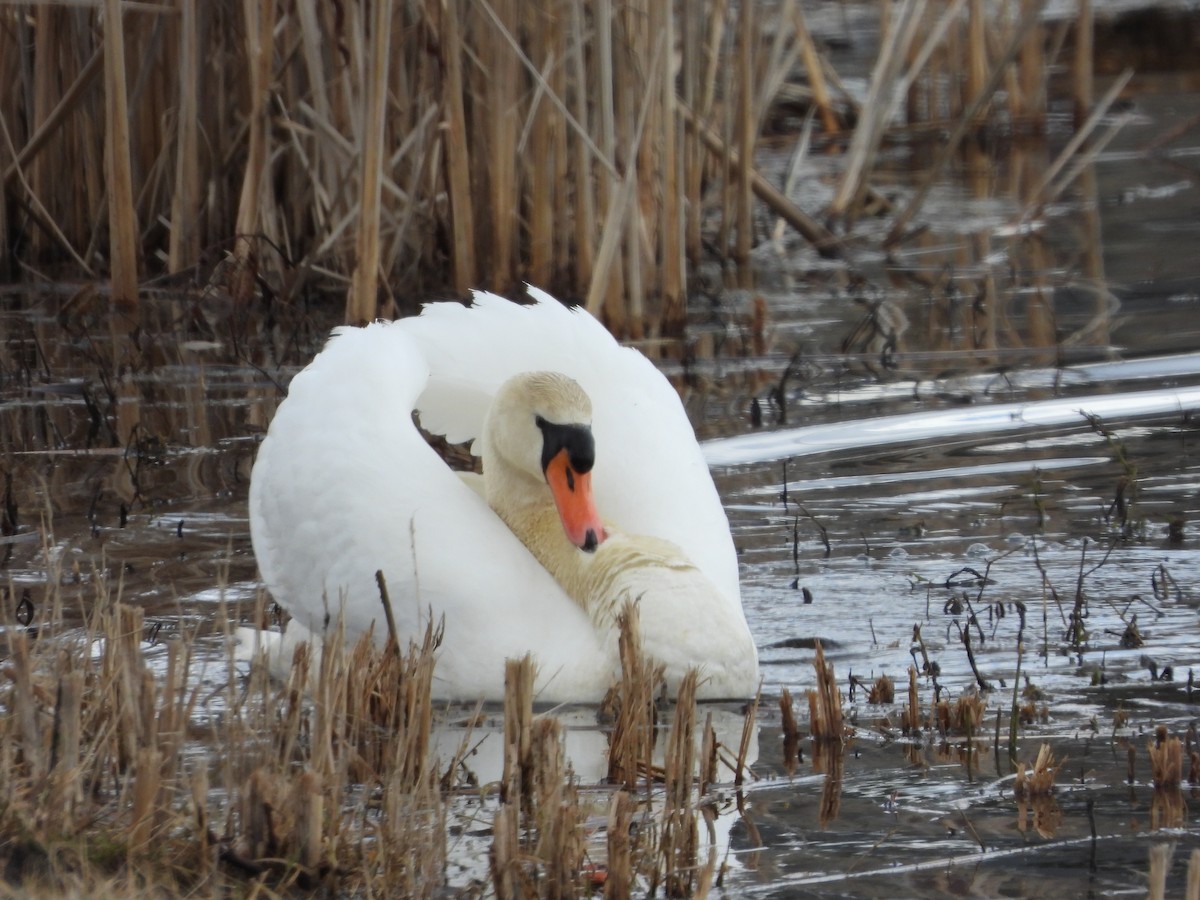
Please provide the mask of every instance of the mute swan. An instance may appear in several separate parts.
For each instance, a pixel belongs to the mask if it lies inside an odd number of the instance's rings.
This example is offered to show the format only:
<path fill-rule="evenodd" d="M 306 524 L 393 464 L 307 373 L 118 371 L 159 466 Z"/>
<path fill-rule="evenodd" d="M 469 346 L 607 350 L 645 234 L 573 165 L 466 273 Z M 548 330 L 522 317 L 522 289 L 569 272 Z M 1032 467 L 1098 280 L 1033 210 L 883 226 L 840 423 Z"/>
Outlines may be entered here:
<path fill-rule="evenodd" d="M 700 668 L 705 698 L 741 698 L 754 694 L 758 678 L 757 653 L 742 610 L 735 553 L 725 515 L 679 398 L 661 373 L 640 353 L 620 346 L 587 312 L 569 310 L 544 292 L 530 288 L 534 304 L 525 307 L 480 291 L 471 305 L 431 303 L 416 317 L 359 328 L 339 328 L 309 366 L 295 377 L 268 430 L 253 468 L 249 498 L 251 536 L 260 571 L 270 593 L 292 614 L 288 640 L 324 632 L 340 619 L 351 639 L 383 617 L 375 571 L 384 571 L 400 638 L 421 634 L 430 616 L 446 624 L 435 670 L 435 691 L 441 699 L 500 699 L 503 694 L 504 660 L 532 652 L 538 667 L 537 698 L 547 702 L 600 700 L 619 669 L 615 616 L 626 599 L 639 600 L 644 649 L 665 665 L 668 683 L 677 683 L 689 666 Z M 456 443 L 471 440 L 484 468 L 482 477 L 452 472 L 414 426 L 414 410 L 424 429 Z"/>

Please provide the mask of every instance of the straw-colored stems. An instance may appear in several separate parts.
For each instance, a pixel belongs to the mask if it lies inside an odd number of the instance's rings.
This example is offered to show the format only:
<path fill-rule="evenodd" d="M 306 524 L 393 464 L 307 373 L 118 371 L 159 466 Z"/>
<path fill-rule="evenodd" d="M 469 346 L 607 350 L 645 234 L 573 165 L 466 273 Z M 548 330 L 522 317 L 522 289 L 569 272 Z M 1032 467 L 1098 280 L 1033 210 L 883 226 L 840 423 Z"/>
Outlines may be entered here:
<path fill-rule="evenodd" d="M 391 34 L 392 0 L 374 0 L 371 10 L 370 36 L 364 116 L 364 131 L 360 161 L 360 197 L 356 247 L 356 264 L 346 305 L 346 322 L 354 324 L 363 324 L 375 318 L 380 254 L 380 203 L 389 63 L 389 45 Z"/>
<path fill-rule="evenodd" d="M 968 103 L 982 91 L 986 83 L 987 75 L 987 15 L 983 0 L 970 0 L 968 9 L 967 32 L 967 76 L 965 84 Z M 979 107 L 974 117 L 976 128 L 983 123 L 983 107 Z"/>
<path fill-rule="evenodd" d="M 1054 782 L 1065 760 L 1057 760 L 1052 752 L 1049 744 L 1043 743 L 1040 747 L 1036 758 L 1031 766 L 1023 762 L 1017 763 L 1013 789 L 1014 796 L 1020 801 L 1026 801 L 1038 798 L 1048 797 L 1054 790 Z"/>
<path fill-rule="evenodd" d="M 737 233 L 734 257 L 738 267 L 738 278 L 741 286 L 750 287 L 753 283 L 750 254 L 754 243 L 752 165 L 757 133 L 757 120 L 754 115 L 753 88 L 756 81 L 754 69 L 754 45 L 757 40 L 754 12 L 756 3 L 740 3 L 739 8 L 739 36 L 737 65 L 739 76 L 737 109 L 741 114 L 733 125 L 738 142 L 737 185 L 735 212 Z"/>
<path fill-rule="evenodd" d="M 696 817 L 692 801 L 695 770 L 695 693 L 697 678 L 694 670 L 689 670 L 679 687 L 675 716 L 668 739 L 665 761 L 666 796 L 664 805 L 659 855 L 663 859 L 665 887 L 667 896 L 694 896 L 698 854 L 698 835 Z"/>
<path fill-rule="evenodd" d="M 293 783 L 290 797 L 292 818 L 292 828 L 290 843 L 297 855 L 300 864 L 310 870 L 316 868 L 321 859 L 322 851 L 324 808 L 324 799 L 319 780 L 313 772 L 305 771 Z"/>
<path fill-rule="evenodd" d="M 623 334 L 623 272 L 615 262 L 619 239 L 623 232 L 623 197 L 632 197 L 636 170 L 636 154 L 630 157 L 623 178 L 618 175 L 615 167 L 602 171 L 603 179 L 597 182 L 597 218 L 605 223 L 586 297 L 586 307 L 589 313 L 599 316 L 603 307 L 607 325 L 617 335 Z M 599 96 L 593 98 L 596 111 L 600 154 L 611 163 L 616 159 L 617 135 L 614 84 L 616 69 L 613 56 L 613 14 L 611 0 L 598 0 L 594 5 L 592 17 L 594 33 L 594 83 Z"/>
<path fill-rule="evenodd" d="M 518 131 L 519 61 L 503 35 L 513 35 L 518 29 L 516 0 L 492 0 L 494 32 L 491 28 L 484 37 L 481 55 L 485 62 L 486 79 L 483 90 L 482 114 L 486 115 L 487 163 L 491 221 L 490 238 L 492 250 L 489 272 L 491 288 L 501 293 L 509 291 L 515 283 L 514 255 L 519 218 L 516 150 Z"/>
<path fill-rule="evenodd" d="M 529 156 L 533 165 L 529 166 L 527 219 L 529 228 L 529 276 L 532 284 L 549 284 L 553 274 L 557 182 L 553 175 L 557 166 L 555 132 L 559 124 L 557 113 L 542 96 L 549 83 L 543 79 L 534 95 L 528 138 Z M 525 8 L 525 28 L 530 44 L 530 54 L 535 64 L 542 66 L 545 77 L 561 66 L 551 50 L 552 34 L 555 30 L 549 22 L 549 11 L 536 4 L 528 4 Z"/>
<path fill-rule="evenodd" d="M 516 804 L 503 803 L 497 811 L 493 821 L 493 840 L 490 856 L 490 864 L 494 888 L 498 897 L 527 897 L 521 866 L 520 829 L 518 808 Z"/>
<path fill-rule="evenodd" d="M 632 897 L 633 878 L 633 850 L 631 832 L 636 804 L 632 795 L 623 789 L 614 794 L 609 807 L 607 826 L 607 854 L 608 862 L 604 896 L 610 900 Z"/>
<path fill-rule="evenodd" d="M 808 692 L 810 708 L 810 731 L 814 741 L 825 741 L 842 742 L 845 733 L 840 693 L 838 689 L 832 664 L 826 661 L 821 644 L 818 640 L 813 664 L 816 675 L 816 688 Z"/>
<path fill-rule="evenodd" d="M 734 781 L 735 786 L 741 787 L 749 770 L 749 753 L 757 728 L 757 713 L 761 697 L 761 683 L 759 689 L 754 698 L 748 705 L 742 721 L 742 729 L 739 744 Z"/>
<path fill-rule="evenodd" d="M 1182 745 L 1179 738 L 1168 736 L 1166 727 L 1161 725 L 1156 728 L 1155 739 L 1148 746 L 1153 782 L 1156 789 L 1178 788 L 1182 782 L 1183 772 L 1183 758 Z"/>
<path fill-rule="evenodd" d="M 570 137 L 574 180 L 574 240 L 575 258 L 574 281 L 577 292 L 586 295 L 591 283 L 594 266 L 595 212 L 593 161 L 589 151 L 589 143 L 578 130 L 572 129 Z M 568 0 L 571 34 L 570 63 L 574 80 L 573 105 L 576 123 L 588 122 L 588 81 L 584 47 L 583 0 Z"/>
<path fill-rule="evenodd" d="M 1074 104 L 1074 118 L 1077 126 L 1083 123 L 1092 107 L 1093 83 L 1094 15 L 1091 0 L 1078 0 L 1078 9 L 1075 24 L 1076 30 L 1075 53 L 1072 70 L 1072 88 Z"/>
<path fill-rule="evenodd" d="M 631 210 L 638 178 L 638 168 L 632 161 L 636 160 L 644 131 L 648 111 L 653 98 L 654 79 L 659 67 L 667 63 L 663 44 L 660 39 L 656 44 L 645 95 L 642 97 L 637 122 L 626 152 L 626 158 L 631 161 L 622 179 L 614 183 L 592 281 L 587 297 L 587 310 L 597 316 L 604 307 L 608 328 L 618 334 L 624 334 L 626 311 L 619 291 L 620 281 L 609 276 L 621 271 L 617 268 L 617 253 L 620 241 L 626 234 L 626 216 L 636 215 L 636 210 Z"/>
<path fill-rule="evenodd" d="M 48 4 L 36 8 L 32 13 L 35 23 L 35 36 L 34 57 L 38 60 L 54 59 L 55 45 L 63 39 L 57 32 L 56 26 L 64 13 L 53 5 Z M 38 129 L 51 113 L 53 99 L 59 76 L 58 67 L 47 65 L 34 66 L 33 77 L 33 126 Z M 32 195 L 39 197 L 47 197 L 53 184 L 62 176 L 54 170 L 53 163 L 43 157 L 32 161 L 28 175 Z M 46 235 L 38 229 L 31 233 L 31 246 L 36 254 L 45 250 Z"/>
<path fill-rule="evenodd" d="M 1018 108 L 1014 109 L 1014 115 L 1024 120 L 1026 128 L 1033 133 L 1041 133 L 1044 128 L 1046 109 L 1046 87 L 1045 54 L 1043 47 L 1043 37 L 1040 31 L 1034 31 L 1028 37 L 1020 52 L 1019 63 L 1019 77 Z M 1022 16 L 1040 0 L 1021 0 L 1020 7 Z"/>
<path fill-rule="evenodd" d="M 45 775 L 47 763 L 37 720 L 37 704 L 28 637 L 22 632 L 12 635 L 10 647 L 12 663 L 13 695 L 21 752 L 25 767 L 34 783 L 38 782 Z"/>
<path fill-rule="evenodd" d="M 659 259 L 662 331 L 669 335 L 681 335 L 686 320 L 685 287 L 685 262 L 683 250 L 683 176 L 678 142 L 679 122 L 676 107 L 675 71 L 673 66 L 665 65 L 659 68 L 661 91 L 661 151 L 659 156 L 662 188 L 661 251 Z M 675 46 L 675 18 L 667 4 L 651 3 L 651 10 L 661 13 L 660 23 L 664 31 L 664 42 L 667 47 Z"/>
<path fill-rule="evenodd" d="M 123 25 L 120 0 L 105 0 L 104 55 L 105 79 L 105 118 L 106 122 L 105 161 L 107 188 L 112 291 L 112 300 L 120 316 L 114 316 L 113 321 L 132 315 L 137 309 L 137 282 L 138 232 L 133 193 Z"/>
<path fill-rule="evenodd" d="M 235 256 L 242 265 L 250 264 L 255 256 L 253 237 L 259 229 L 261 187 L 265 178 L 268 158 L 268 95 L 272 56 L 272 35 L 275 19 L 275 0 L 242 0 L 246 32 L 246 54 L 249 85 L 248 146 L 235 226 Z M 234 301 L 246 301 L 250 288 L 248 282 L 244 280 L 236 286 Z"/>
<path fill-rule="evenodd" d="M 697 135 L 685 131 L 682 136 L 683 193 L 690 215 L 684 217 L 684 243 L 687 259 L 694 264 L 700 261 L 702 254 L 701 231 L 701 190 L 703 179 L 703 166 L 708 157 Z M 701 25 L 707 17 L 698 10 L 701 0 L 687 0 L 681 5 L 680 26 L 681 30 L 680 39 L 681 64 L 680 79 L 683 108 L 697 109 L 700 92 L 699 76 L 702 69 L 702 38 Z"/>
<path fill-rule="evenodd" d="M 622 785 L 628 790 L 637 790 L 640 773 L 645 772 L 648 780 L 651 775 L 655 720 L 655 698 L 662 679 L 662 667 L 647 660 L 642 652 L 638 606 L 627 602 L 618 617 L 621 678 L 615 690 L 616 719 L 610 740 L 608 777 L 610 782 Z"/>
<path fill-rule="evenodd" d="M 162 756 L 156 748 L 144 747 L 138 750 L 135 763 L 132 810 L 132 822 L 129 834 L 129 849 L 131 854 L 144 853 L 154 836 L 153 829 L 156 802 L 162 785 L 160 780 L 162 761 Z"/>
<path fill-rule="evenodd" d="M 179 88 L 176 115 L 175 180 L 171 206 L 171 224 L 168 254 L 168 271 L 175 272 L 193 266 L 198 261 L 200 246 L 197 224 L 200 208 L 198 109 L 199 69 L 198 26 L 196 0 L 179 0 Z"/>
<path fill-rule="evenodd" d="M 446 110 L 446 138 L 443 143 L 448 181 L 452 239 L 451 244 L 453 285 L 456 291 L 465 292 L 477 285 L 478 272 L 476 258 L 474 216 L 470 175 L 471 158 L 463 100 L 464 95 L 462 31 L 457 0 L 433 4 L 442 13 L 442 39 L 439 43 L 444 80 L 443 102 Z"/>
<path fill-rule="evenodd" d="M 534 787 L 532 749 L 532 696 L 534 669 L 531 657 L 527 655 L 521 659 L 507 661 L 505 673 L 504 740 L 503 774 L 501 785 L 501 800 L 505 803 L 515 805 L 528 812 L 533 806 L 532 792 Z"/>
<path fill-rule="evenodd" d="M 73 828 L 75 808 L 79 799 L 79 774 L 83 697 L 85 681 L 84 671 L 74 670 L 63 674 L 60 681 L 55 714 L 55 730 L 57 741 L 54 750 L 54 788 L 49 804 L 60 820 L 60 827 L 67 833 Z"/>

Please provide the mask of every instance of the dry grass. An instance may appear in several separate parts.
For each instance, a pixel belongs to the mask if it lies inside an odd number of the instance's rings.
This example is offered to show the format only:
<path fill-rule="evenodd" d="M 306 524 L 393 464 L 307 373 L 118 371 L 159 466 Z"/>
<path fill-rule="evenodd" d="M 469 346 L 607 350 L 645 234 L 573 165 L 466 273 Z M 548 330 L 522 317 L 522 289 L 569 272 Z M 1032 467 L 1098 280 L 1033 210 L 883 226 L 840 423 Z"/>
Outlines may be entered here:
<path fill-rule="evenodd" d="M 832 664 L 826 662 L 822 646 L 818 640 L 813 664 L 816 676 L 816 687 L 807 692 L 810 711 L 810 733 L 815 744 L 828 743 L 840 745 L 844 740 L 848 731 L 844 721 L 841 695 L 837 685 Z"/>
<path fill-rule="evenodd" d="M 528 658 L 510 664 L 504 718 L 504 773 L 495 785 L 471 786 L 461 761 L 473 742 L 469 725 L 451 758 L 437 758 L 430 747 L 434 729 L 451 727 L 430 698 L 439 633 L 431 626 L 416 644 L 378 648 L 369 635 L 348 648 L 332 641 L 318 658 L 299 648 L 287 683 L 272 682 L 261 665 L 241 669 L 186 634 L 156 644 L 139 608 L 112 600 L 105 579 L 96 573 L 91 615 L 84 629 L 63 626 L 61 601 L 47 602 L 45 620 L 8 632 L 0 705 L 8 714 L 0 718 L 0 833 L 10 885 L 25 896 L 77 894 L 174 896 L 198 892 L 322 890 L 340 894 L 430 895 L 446 886 L 448 818 L 464 792 L 475 796 L 490 836 L 492 884 L 501 896 L 578 896 L 605 882 L 621 896 L 621 886 L 661 884 L 670 896 L 701 894 L 714 875 L 715 849 L 702 840 L 718 748 L 706 723 L 704 742 L 696 739 L 695 674 L 685 679 L 660 766 L 653 765 L 657 731 L 652 725 L 620 756 L 632 782 L 627 789 L 580 788 L 564 755 L 562 725 L 553 715 L 534 716 L 529 692 L 534 669 Z M 657 666 L 643 662 L 639 688 L 627 672 L 623 690 L 653 707 L 660 683 Z M 588 824 L 604 809 L 617 829 L 609 831 L 607 861 Z M 665 781 L 666 797 L 658 800 L 639 782 L 643 776 Z"/>
<path fill-rule="evenodd" d="M 344 292 L 351 321 L 394 311 L 387 285 L 401 282 L 411 297 L 478 286 L 506 292 L 528 279 L 593 307 L 619 335 L 681 332 L 690 266 L 713 254 L 733 263 L 732 280 L 751 285 L 762 203 L 826 256 L 842 249 L 821 219 L 847 225 L 878 204 L 878 151 L 903 104 L 909 129 L 927 123 L 952 131 L 945 158 L 967 134 L 994 129 L 1038 132 L 1045 115 L 1047 48 L 1058 47 L 1041 25 L 1037 3 L 942 5 L 910 0 L 888 18 L 867 106 L 857 109 L 820 53 L 796 0 L 768 9 L 711 0 L 665 6 L 645 0 L 502 2 L 287 4 L 264 0 L 212 5 L 190 1 L 127 12 L 110 0 L 90 6 L 20 3 L 0 5 L 0 85 L 0 168 L 8 203 L 0 207 L 0 236 L 14 253 L 9 269 L 45 276 L 111 274 L 113 298 L 130 307 L 139 275 L 194 270 L 200 283 L 227 254 L 247 273 L 230 294 L 242 304 L 265 285 L 288 300 L 314 277 Z M 781 101 L 800 92 L 819 118 L 817 139 L 828 149 L 850 141 L 845 166 L 829 210 L 804 210 L 756 169 L 760 137 Z M 1105 105 L 1091 100 L 1089 15 L 1082 15 L 1073 83 L 1082 138 Z M 923 189 L 895 214 L 888 241 L 900 240 L 924 201 Z M 1018 255 L 1037 254 L 1037 239 L 1019 241 Z"/>

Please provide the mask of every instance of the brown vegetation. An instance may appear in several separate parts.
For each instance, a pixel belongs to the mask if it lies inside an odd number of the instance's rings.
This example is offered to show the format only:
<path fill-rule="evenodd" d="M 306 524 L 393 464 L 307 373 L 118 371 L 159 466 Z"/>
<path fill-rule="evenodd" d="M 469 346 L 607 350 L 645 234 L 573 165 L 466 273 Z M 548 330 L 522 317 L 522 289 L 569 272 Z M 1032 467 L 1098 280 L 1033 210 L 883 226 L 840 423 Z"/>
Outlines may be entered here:
<path fill-rule="evenodd" d="M 0 8 L 0 159 L 6 203 L 0 205 L 0 239 L 12 255 L 7 277 L 112 276 L 112 298 L 129 306 L 139 277 L 186 272 L 200 285 L 227 255 L 245 274 L 231 294 L 241 304 L 263 286 L 287 300 L 313 279 L 344 294 L 352 322 L 394 311 L 393 288 L 407 298 L 482 286 L 509 293 L 526 280 L 585 303 L 621 335 L 681 330 L 689 267 L 711 254 L 734 263 L 737 283 L 750 285 L 761 203 L 827 257 L 844 253 L 837 236 L 755 168 L 759 138 L 781 109 L 801 103 L 818 113 L 822 148 L 847 153 L 825 219 L 840 229 L 873 212 L 893 216 L 888 241 L 919 240 L 907 231 L 935 177 L 972 132 L 1040 132 L 1045 115 L 1047 47 L 1058 48 L 1035 3 L 934 5 L 910 0 L 886 18 L 870 96 L 861 108 L 841 87 L 795 0 L 768 9 L 703 0 L 667 5 L 640 0 L 500 2 L 282 4 L 271 0 L 126 6 L 110 0 L 100 4 L 9 3 Z M 922 189 L 894 210 L 876 188 L 879 148 L 895 130 L 893 111 L 902 104 L 906 129 L 951 129 Z M 1074 82 L 1081 123 L 1078 139 L 1021 198 L 1033 215 L 1080 172 L 1063 164 L 1082 153 L 1111 97 L 1091 103 L 1090 37 L 1080 33 Z M 1041 243 L 1027 236 L 1022 253 L 1036 254 Z"/>

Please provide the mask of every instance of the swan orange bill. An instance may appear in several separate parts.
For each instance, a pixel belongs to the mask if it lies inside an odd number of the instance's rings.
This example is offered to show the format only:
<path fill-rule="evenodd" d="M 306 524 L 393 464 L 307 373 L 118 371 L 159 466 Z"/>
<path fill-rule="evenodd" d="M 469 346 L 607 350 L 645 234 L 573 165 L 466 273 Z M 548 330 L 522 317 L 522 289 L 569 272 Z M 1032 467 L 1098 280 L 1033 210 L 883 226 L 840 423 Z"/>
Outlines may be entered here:
<path fill-rule="evenodd" d="M 562 449 L 552 457 L 545 469 L 545 477 L 551 489 L 560 519 L 569 540 L 581 549 L 591 553 L 607 537 L 593 499 L 590 472 L 579 473 L 571 464 L 567 449 Z"/>

